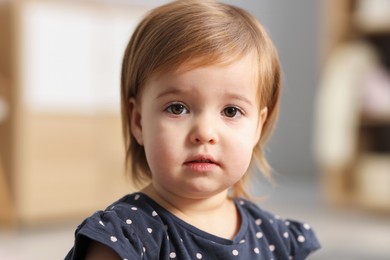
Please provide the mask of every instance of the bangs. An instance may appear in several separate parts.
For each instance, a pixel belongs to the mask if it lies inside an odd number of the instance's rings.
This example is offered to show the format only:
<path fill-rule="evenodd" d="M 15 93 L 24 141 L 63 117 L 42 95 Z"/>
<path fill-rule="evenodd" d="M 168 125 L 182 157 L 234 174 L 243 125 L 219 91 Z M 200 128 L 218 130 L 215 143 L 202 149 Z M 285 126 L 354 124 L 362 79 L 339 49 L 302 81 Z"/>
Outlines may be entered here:
<path fill-rule="evenodd" d="M 257 25 L 244 14 L 242 10 L 212 2 L 203 3 L 199 1 L 196 5 L 192 3 L 191 8 L 186 8 L 190 1 L 181 1 L 154 10 L 148 17 L 153 17 L 146 20 L 136 44 L 139 52 L 135 60 L 138 64 L 138 85 L 134 96 L 138 96 L 138 90 L 150 75 L 175 71 L 185 63 L 187 69 L 192 69 L 197 67 L 217 65 L 228 65 L 254 51 L 258 51 L 262 41 L 259 36 Z"/>

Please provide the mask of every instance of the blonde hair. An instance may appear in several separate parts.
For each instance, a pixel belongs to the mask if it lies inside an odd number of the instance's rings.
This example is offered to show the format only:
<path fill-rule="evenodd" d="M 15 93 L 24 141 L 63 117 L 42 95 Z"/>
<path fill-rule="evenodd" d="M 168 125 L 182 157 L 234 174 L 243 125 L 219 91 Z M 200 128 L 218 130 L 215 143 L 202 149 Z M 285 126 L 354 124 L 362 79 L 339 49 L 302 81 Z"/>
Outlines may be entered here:
<path fill-rule="evenodd" d="M 273 130 L 279 109 L 279 100 L 281 80 L 280 66 L 278 56 L 274 46 L 263 26 L 250 14 L 243 9 L 214 1 L 184 0 L 173 2 L 159 7 L 148 13 L 135 30 L 126 49 L 123 60 L 121 80 L 121 104 L 123 131 L 126 149 L 126 162 L 127 168 L 131 163 L 131 176 L 134 183 L 140 184 L 151 180 L 151 173 L 145 155 L 144 147 L 139 145 L 131 133 L 130 125 L 131 119 L 131 114 L 129 110 L 129 98 L 139 99 L 146 81 L 152 75 L 176 70 L 183 64 L 189 64 L 193 68 L 209 65 L 227 65 L 253 52 L 257 55 L 256 60 L 258 66 L 254 69 L 258 79 L 258 87 L 259 107 L 267 107 L 268 111 L 267 119 L 264 123 L 261 137 L 253 152 L 252 163 L 260 169 L 266 177 L 270 178 L 270 168 L 263 154 L 263 147 Z M 233 186 L 233 197 L 249 197 L 246 188 L 248 173 L 246 173 L 242 179 Z M 250 170 L 257 169 L 250 166 Z"/>

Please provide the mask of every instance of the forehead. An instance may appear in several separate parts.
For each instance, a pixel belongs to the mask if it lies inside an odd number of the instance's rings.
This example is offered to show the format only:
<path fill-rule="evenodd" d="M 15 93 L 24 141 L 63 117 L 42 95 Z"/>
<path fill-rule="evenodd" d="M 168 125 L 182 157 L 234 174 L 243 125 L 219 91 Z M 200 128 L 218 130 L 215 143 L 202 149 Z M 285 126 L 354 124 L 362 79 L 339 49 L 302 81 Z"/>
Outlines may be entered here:
<path fill-rule="evenodd" d="M 256 98 L 258 90 L 258 84 L 257 75 L 253 59 L 250 55 L 244 57 L 229 64 L 221 64 L 206 66 L 196 67 L 192 64 L 184 64 L 174 71 L 152 75 L 144 87 L 144 95 L 150 96 L 151 94 L 155 98 L 163 96 L 165 97 L 174 95 L 183 94 L 194 97 L 198 94 L 221 97 L 225 95 L 231 96 L 244 95 L 251 98 Z"/>
<path fill-rule="evenodd" d="M 256 51 L 253 51 L 245 55 L 233 55 L 229 57 L 213 56 L 213 55 L 197 58 L 190 59 L 179 63 L 160 67 L 153 72 L 150 78 L 159 78 L 169 74 L 172 75 L 184 74 L 187 72 L 195 70 L 211 68 L 211 67 L 218 68 L 223 68 L 228 69 L 232 67 L 237 67 L 237 65 L 244 68 L 249 72 L 253 81 L 257 84 L 259 80 L 259 64 Z"/>

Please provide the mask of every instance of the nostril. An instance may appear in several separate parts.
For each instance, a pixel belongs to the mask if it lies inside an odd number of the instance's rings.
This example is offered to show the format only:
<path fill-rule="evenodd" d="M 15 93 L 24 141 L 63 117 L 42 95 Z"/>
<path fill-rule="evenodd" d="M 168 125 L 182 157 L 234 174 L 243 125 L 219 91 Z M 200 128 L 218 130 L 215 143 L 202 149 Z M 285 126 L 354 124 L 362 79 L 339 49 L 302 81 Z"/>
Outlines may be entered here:
<path fill-rule="evenodd" d="M 208 141 L 206 140 L 202 141 L 201 138 L 194 138 L 193 141 L 194 139 L 195 143 L 204 143 L 202 142 L 207 143 L 213 144 L 217 143 L 215 141 L 215 139 L 209 139 Z"/>

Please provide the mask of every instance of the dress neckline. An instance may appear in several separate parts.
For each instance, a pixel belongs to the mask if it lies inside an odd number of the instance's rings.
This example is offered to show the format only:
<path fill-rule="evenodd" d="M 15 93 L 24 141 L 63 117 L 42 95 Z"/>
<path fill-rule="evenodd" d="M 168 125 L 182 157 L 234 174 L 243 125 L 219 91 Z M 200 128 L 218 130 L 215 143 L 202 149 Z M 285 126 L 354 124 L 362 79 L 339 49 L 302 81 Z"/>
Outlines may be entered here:
<path fill-rule="evenodd" d="M 245 235 L 248 228 L 248 216 L 244 212 L 243 207 L 240 202 L 242 200 L 234 199 L 233 201 L 236 208 L 240 216 L 241 222 L 239 230 L 233 239 L 228 239 L 211 234 L 196 227 L 181 219 L 163 207 L 154 200 L 144 193 L 139 192 L 134 195 L 139 195 L 143 197 L 150 205 L 158 211 L 158 214 L 164 215 L 173 220 L 177 224 L 188 231 L 196 235 L 212 241 L 216 243 L 227 245 L 239 244 L 243 240 Z"/>

